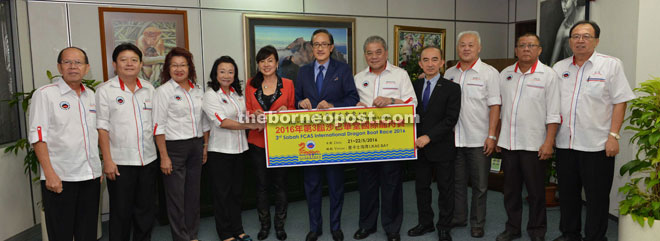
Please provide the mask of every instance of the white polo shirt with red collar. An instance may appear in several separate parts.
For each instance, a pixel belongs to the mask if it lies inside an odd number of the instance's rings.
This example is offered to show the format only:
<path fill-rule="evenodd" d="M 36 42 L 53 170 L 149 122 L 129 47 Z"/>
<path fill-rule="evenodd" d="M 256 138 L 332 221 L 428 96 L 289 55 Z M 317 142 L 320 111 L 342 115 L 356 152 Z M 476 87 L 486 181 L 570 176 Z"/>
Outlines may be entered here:
<path fill-rule="evenodd" d="M 387 62 L 385 70 L 379 74 L 374 74 L 369 67 L 355 75 L 354 79 L 361 102 L 371 107 L 376 97 L 380 96 L 388 98 L 394 98 L 403 100 L 407 104 L 411 103 L 416 106 L 418 104 L 412 83 L 407 72 L 404 70 Z"/>
<path fill-rule="evenodd" d="M 203 97 L 204 93 L 200 87 L 194 84 L 189 79 L 188 83 L 191 89 L 188 92 L 172 79 L 171 79 L 157 88 L 154 100 L 153 114 L 154 130 L 154 135 L 158 135 L 165 134 L 165 140 L 186 140 L 188 139 L 202 137 L 204 132 L 209 130 L 208 121 L 203 115 L 202 110 Z"/>
<path fill-rule="evenodd" d="M 567 58 L 556 63 L 553 68 L 560 77 L 561 112 L 562 122 L 556 138 L 556 147 L 559 148 L 590 152 L 603 151 L 611 128 L 613 105 L 626 102 L 635 98 L 634 94 L 631 89 L 625 76 L 621 61 L 617 58 L 595 52 L 582 66 L 577 66 L 574 61 L 574 57 Z"/>
<path fill-rule="evenodd" d="M 538 151 L 546 139 L 546 124 L 561 123 L 560 109 L 559 77 L 551 68 L 538 61 L 525 73 L 521 72 L 517 63 L 506 68 L 500 73 L 500 90 L 502 99 L 501 114 L 501 129 L 498 141 L 498 146 L 510 150 Z"/>
<path fill-rule="evenodd" d="M 153 139 L 153 132 L 152 115 L 153 105 L 152 100 L 154 95 L 155 89 L 148 81 L 137 79 L 135 92 L 130 91 L 119 77 L 115 76 L 97 88 L 96 96 L 97 110 L 97 128 L 108 131 L 110 144 L 110 150 L 113 162 L 118 165 L 139 166 L 147 165 L 156 159 L 156 150 Z"/>
<path fill-rule="evenodd" d="M 237 154 L 242 153 L 248 150 L 247 136 L 245 130 L 232 130 L 220 127 L 224 120 L 229 119 L 238 122 L 242 122 L 241 118 L 245 117 L 246 111 L 245 97 L 237 93 L 232 87 L 227 94 L 221 87 L 217 92 L 212 89 L 207 90 L 204 97 L 203 109 L 212 124 L 210 133 L 208 151 L 230 154 Z"/>
<path fill-rule="evenodd" d="M 460 62 L 455 66 L 448 69 L 443 77 L 461 85 L 461 108 L 458 122 L 455 127 L 455 143 L 456 147 L 480 147 L 484 146 L 485 141 L 488 136 L 489 122 L 490 106 L 501 104 L 499 80 L 499 72 L 493 67 L 485 63 L 479 59 L 466 71 L 462 71 Z"/>
<path fill-rule="evenodd" d="M 53 84 L 42 86 L 33 93 L 29 113 L 29 129 L 28 138 L 30 143 L 46 142 L 51 164 L 55 172 L 62 181 L 74 182 L 94 179 L 101 176 L 101 164 L 98 151 L 98 134 L 96 126 L 96 106 L 94 92 L 87 89 L 81 84 L 80 96 L 59 76 Z M 45 180 L 45 176 L 42 168 L 41 173 L 41 180 Z"/>

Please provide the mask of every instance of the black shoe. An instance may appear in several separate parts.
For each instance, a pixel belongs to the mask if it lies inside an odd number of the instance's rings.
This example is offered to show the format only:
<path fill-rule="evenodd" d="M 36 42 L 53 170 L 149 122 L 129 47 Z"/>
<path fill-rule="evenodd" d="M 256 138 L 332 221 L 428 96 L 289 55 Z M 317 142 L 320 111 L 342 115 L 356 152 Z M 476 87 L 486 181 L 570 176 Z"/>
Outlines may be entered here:
<path fill-rule="evenodd" d="M 401 240 L 400 235 L 399 233 L 388 233 L 386 234 L 387 236 L 387 241 L 399 241 Z"/>
<path fill-rule="evenodd" d="M 522 234 L 518 233 L 514 233 L 507 230 L 504 231 L 497 236 L 496 241 L 509 241 L 520 238 Z"/>
<path fill-rule="evenodd" d="M 315 241 L 319 238 L 318 237 L 322 235 L 322 232 L 316 233 L 318 232 L 312 232 L 310 231 L 307 235 L 305 240 L 308 241 Z"/>
<path fill-rule="evenodd" d="M 544 237 L 530 237 L 531 241 L 545 241 Z"/>
<path fill-rule="evenodd" d="M 331 232 L 333 240 L 336 241 L 342 241 L 344 240 L 344 236 L 342 230 L 340 229 L 338 230 L 336 230 Z"/>
<path fill-rule="evenodd" d="M 420 224 L 418 224 L 418 225 L 409 230 L 408 231 L 408 236 L 414 237 L 423 235 L 427 233 L 435 231 L 435 229 L 432 225 L 428 226 L 424 226 Z"/>
<path fill-rule="evenodd" d="M 438 232 L 438 240 L 441 241 L 452 241 L 452 238 L 450 234 L 450 230 L 448 229 L 439 229 Z"/>
<path fill-rule="evenodd" d="M 552 241 L 579 241 L 582 239 L 578 236 L 572 236 L 563 234 L 559 237 L 558 237 Z"/>
<path fill-rule="evenodd" d="M 353 237 L 355 240 L 359 240 L 367 238 L 369 235 L 376 232 L 376 229 L 366 230 L 368 229 L 359 228 L 355 233 Z"/>
<path fill-rule="evenodd" d="M 276 236 L 278 240 L 286 240 L 287 238 L 287 234 L 284 229 L 276 229 Z"/>
<path fill-rule="evenodd" d="M 265 240 L 267 237 L 268 239 L 270 228 L 268 227 L 269 228 L 262 226 L 259 232 L 258 233 L 258 237 L 257 235 L 258 240 Z"/>
<path fill-rule="evenodd" d="M 480 238 L 484 236 L 484 229 L 481 227 L 472 227 L 471 230 L 471 236 L 475 238 Z"/>

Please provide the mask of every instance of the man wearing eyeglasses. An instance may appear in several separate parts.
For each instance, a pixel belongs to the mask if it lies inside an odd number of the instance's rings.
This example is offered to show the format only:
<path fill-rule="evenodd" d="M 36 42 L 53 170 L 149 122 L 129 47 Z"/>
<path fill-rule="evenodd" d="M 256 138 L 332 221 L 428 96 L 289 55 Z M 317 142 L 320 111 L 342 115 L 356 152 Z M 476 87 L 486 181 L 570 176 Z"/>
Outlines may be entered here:
<path fill-rule="evenodd" d="M 497 241 L 508 241 L 521 237 L 522 209 L 522 190 L 523 182 L 527 190 L 529 208 L 528 215 L 527 232 L 532 241 L 543 240 L 547 230 L 547 223 L 545 201 L 545 185 L 546 159 L 552 158 L 555 137 L 560 120 L 559 77 L 551 68 L 540 62 L 538 58 L 542 51 L 538 35 L 527 33 L 517 38 L 515 52 L 519 62 L 504 69 L 500 75 L 500 91 L 502 99 L 501 118 L 501 130 L 498 140 L 498 145 L 502 150 L 504 178 L 503 192 L 504 196 L 504 206 L 508 217 L 504 232 L 497 236 Z"/>
<path fill-rule="evenodd" d="M 580 21 L 571 28 L 569 44 L 574 55 L 555 64 L 553 68 L 560 78 L 561 113 L 562 121 L 556 138 L 557 158 L 557 170 L 561 202 L 560 207 L 560 230 L 563 234 L 554 241 L 581 240 L 581 229 L 582 187 L 585 192 L 587 213 L 584 240 L 606 240 L 609 213 L 610 191 L 614 173 L 614 158 L 619 151 L 619 133 L 625 114 L 626 102 L 635 98 L 623 70 L 622 63 L 619 59 L 595 52 L 595 49 L 599 42 L 600 28 L 596 23 L 589 21 Z"/>
<path fill-rule="evenodd" d="M 346 64 L 335 60 L 329 57 L 334 49 L 334 41 L 332 36 L 326 29 L 317 29 L 312 35 L 313 54 L 315 58 L 314 62 L 300 68 L 295 85 L 295 93 L 298 109 L 325 109 L 337 107 L 355 106 L 359 99 L 351 68 Z M 342 165 L 322 165 L 318 166 L 307 166 L 303 168 L 304 176 L 304 188 L 308 206 L 310 230 L 306 237 L 306 241 L 315 241 L 322 233 L 322 223 L 321 210 L 322 190 L 321 179 L 324 174 L 327 180 L 330 197 L 330 228 L 333 240 L 339 241 L 344 239 L 340 223 L 344 193 L 344 173 Z"/>
<path fill-rule="evenodd" d="M 75 47 L 67 47 L 59 53 L 57 67 L 61 75 L 51 84 L 40 87 L 34 92 L 29 112 L 29 140 L 41 165 L 41 187 L 48 237 L 50 241 L 96 240 L 100 190 L 101 164 L 98 151 L 98 135 L 96 125 L 96 105 L 94 92 L 83 86 L 82 79 L 89 69 L 87 54 L 82 49 Z"/>

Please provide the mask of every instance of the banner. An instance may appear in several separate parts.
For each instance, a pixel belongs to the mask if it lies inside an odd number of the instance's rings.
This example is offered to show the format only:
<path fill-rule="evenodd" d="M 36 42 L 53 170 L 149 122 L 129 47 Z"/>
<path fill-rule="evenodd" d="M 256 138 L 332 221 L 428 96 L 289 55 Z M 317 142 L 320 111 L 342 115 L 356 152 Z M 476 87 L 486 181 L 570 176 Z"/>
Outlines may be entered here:
<path fill-rule="evenodd" d="M 414 105 L 393 105 L 384 108 L 366 107 L 333 108 L 326 110 L 297 110 L 266 113 L 266 124 L 264 132 L 266 144 L 267 167 L 284 167 L 335 164 L 341 164 L 380 161 L 391 161 L 417 159 L 417 153 L 415 147 L 416 135 Z"/>

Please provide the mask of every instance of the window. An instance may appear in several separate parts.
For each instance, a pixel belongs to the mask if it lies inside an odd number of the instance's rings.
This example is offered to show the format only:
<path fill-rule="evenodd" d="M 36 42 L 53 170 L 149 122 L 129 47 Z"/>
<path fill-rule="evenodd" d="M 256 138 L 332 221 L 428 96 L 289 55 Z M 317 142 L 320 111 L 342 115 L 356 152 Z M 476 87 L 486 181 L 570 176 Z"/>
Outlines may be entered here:
<path fill-rule="evenodd" d="M 13 43 L 14 39 L 12 21 L 11 8 L 9 0 L 2 0 L 0 3 L 0 100 L 4 101 L 0 101 L 0 145 L 18 140 L 21 136 L 20 120 L 19 115 L 20 105 L 10 106 L 8 102 L 4 100 L 8 100 L 12 98 L 13 94 L 17 92 L 17 87 L 16 68 L 14 54 L 15 49 Z"/>

